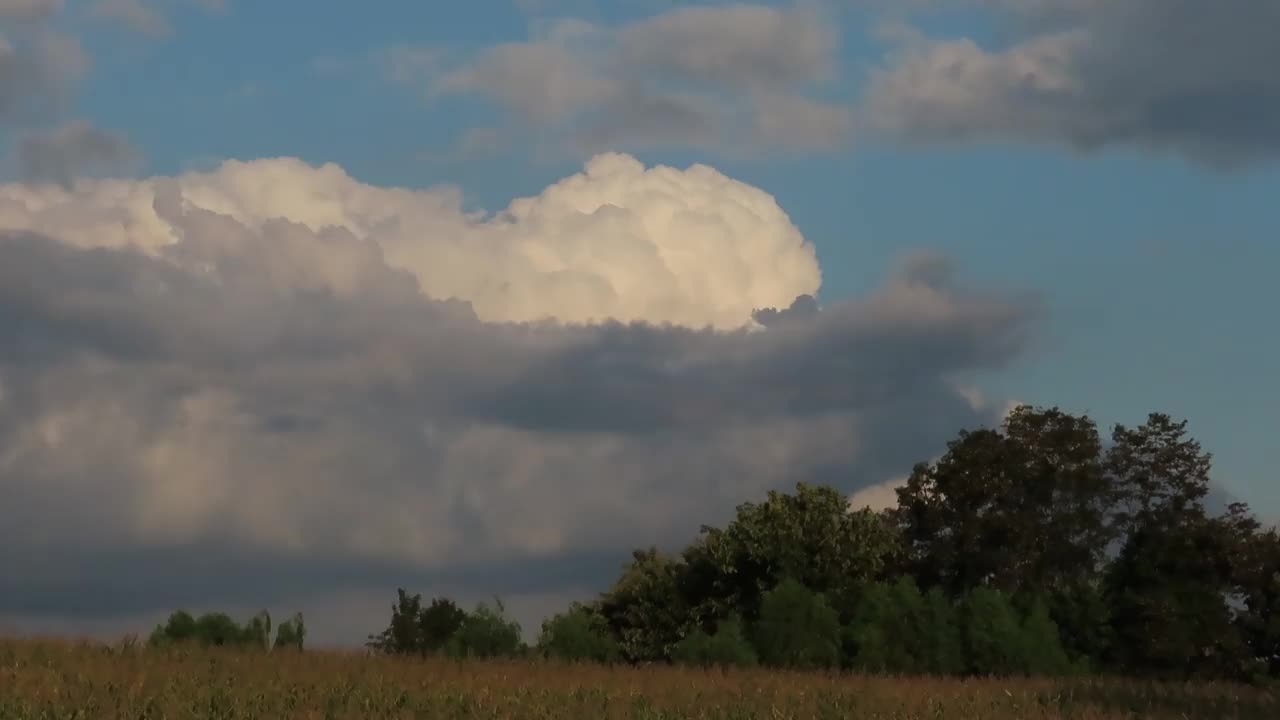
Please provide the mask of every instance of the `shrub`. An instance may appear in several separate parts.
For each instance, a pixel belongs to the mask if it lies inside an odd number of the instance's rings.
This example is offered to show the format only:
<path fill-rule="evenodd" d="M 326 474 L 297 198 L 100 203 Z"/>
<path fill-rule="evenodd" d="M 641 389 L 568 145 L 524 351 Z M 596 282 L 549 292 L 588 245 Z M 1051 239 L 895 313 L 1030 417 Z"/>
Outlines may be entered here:
<path fill-rule="evenodd" d="M 755 647 L 761 662 L 771 666 L 794 668 L 823 668 L 837 665 L 840 657 L 839 639 L 841 628 L 837 612 L 829 606 L 823 596 L 810 590 L 794 579 L 786 579 L 763 597 L 760 616 L 755 629 Z"/>
<path fill-rule="evenodd" d="M 456 658 L 483 658 L 510 657 L 520 654 L 521 646 L 521 629 L 518 623 L 505 617 L 502 603 L 498 600 L 494 609 L 482 603 L 477 606 L 476 610 L 468 614 L 459 627 L 446 644 L 446 650 L 449 655 Z"/>
<path fill-rule="evenodd" d="M 586 661 L 606 663 L 616 660 L 619 656 L 618 644 L 611 634 L 603 617 L 593 608 L 575 602 L 569 610 L 544 621 L 537 645 L 539 651 L 544 657 L 573 662 Z"/>
<path fill-rule="evenodd" d="M 679 664 L 706 667 L 755 667 L 758 663 L 757 654 L 743 632 L 741 621 L 736 617 L 731 617 L 719 623 L 713 635 L 699 629 L 690 634 L 675 645 L 672 654 L 672 660 Z"/>

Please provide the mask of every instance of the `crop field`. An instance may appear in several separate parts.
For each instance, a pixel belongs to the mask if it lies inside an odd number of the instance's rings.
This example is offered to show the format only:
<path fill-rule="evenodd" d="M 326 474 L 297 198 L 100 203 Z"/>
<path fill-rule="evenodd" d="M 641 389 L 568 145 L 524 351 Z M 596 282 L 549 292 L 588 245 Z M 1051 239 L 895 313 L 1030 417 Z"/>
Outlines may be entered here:
<path fill-rule="evenodd" d="M 884 678 L 829 674 L 555 665 L 531 661 L 488 662 L 390 658 L 324 651 L 257 653 L 211 650 L 150 651 L 139 647 L 40 641 L 0 641 L 0 720 L 127 718 L 131 719 L 406 718 L 676 719 L 925 718 L 983 719 L 1251 718 L 1272 720 L 1280 716 L 1280 702 L 1267 690 L 1231 685 L 1183 685 L 1110 680 L 1040 680 Z"/>

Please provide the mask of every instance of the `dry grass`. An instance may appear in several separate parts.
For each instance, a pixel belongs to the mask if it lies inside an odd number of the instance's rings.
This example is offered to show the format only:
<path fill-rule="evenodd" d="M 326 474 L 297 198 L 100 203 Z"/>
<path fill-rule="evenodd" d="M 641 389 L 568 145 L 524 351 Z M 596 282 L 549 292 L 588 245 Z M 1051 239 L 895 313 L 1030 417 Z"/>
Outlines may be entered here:
<path fill-rule="evenodd" d="M 669 668 L 635 669 L 526 663 L 468 662 L 374 658 L 355 653 L 251 654 L 211 651 L 153 652 L 127 647 L 32 641 L 0 641 L 0 720 L 130 718 L 236 719 L 263 718 L 533 718 L 565 720 L 711 718 L 729 720 L 798 718 L 940 718 L 996 720 L 1059 718 L 1106 720 L 1125 718 L 1252 718 L 1272 720 L 1280 716 L 1280 702 L 1268 691 L 1221 685 L 1163 685 L 1115 681 L 1070 681 L 907 679 L 768 672 L 705 672 Z"/>

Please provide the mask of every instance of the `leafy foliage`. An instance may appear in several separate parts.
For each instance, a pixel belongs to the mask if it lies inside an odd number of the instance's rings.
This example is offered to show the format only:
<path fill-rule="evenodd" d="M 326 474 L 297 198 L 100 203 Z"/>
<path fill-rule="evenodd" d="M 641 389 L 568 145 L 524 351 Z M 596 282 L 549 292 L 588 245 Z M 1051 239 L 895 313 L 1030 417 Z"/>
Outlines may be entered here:
<path fill-rule="evenodd" d="M 193 644 L 208 647 L 230 647 L 265 650 L 273 648 L 270 641 L 271 621 L 270 615 L 264 609 L 242 626 L 225 613 L 215 612 L 206 613 L 197 618 L 185 610 L 172 612 L 165 623 L 156 626 L 147 643 L 153 647 L 167 647 L 176 645 Z M 274 647 L 291 646 L 301 649 L 303 645 L 303 627 L 300 613 L 278 628 Z"/>
<path fill-rule="evenodd" d="M 633 559 L 613 586 L 600 600 L 600 611 L 617 639 L 623 657 L 630 662 L 660 661 L 669 659 L 672 648 L 696 625 L 682 585 L 687 565 L 652 548 L 633 552 Z"/>
<path fill-rule="evenodd" d="M 592 661 L 601 663 L 612 662 L 619 657 L 620 651 L 617 643 L 610 633 L 607 623 L 597 608 L 576 602 L 569 610 L 544 621 L 537 645 L 539 652 L 545 657 L 565 661 Z"/>
<path fill-rule="evenodd" d="M 867 510 L 849 512 L 848 499 L 832 488 L 798 483 L 793 494 L 770 491 L 764 504 L 744 503 L 737 508 L 736 518 L 723 529 L 704 527 L 702 540 L 684 553 L 688 565 L 703 572 L 704 601 L 714 604 L 716 617 L 737 611 L 750 620 L 757 618 L 762 596 L 785 578 L 792 578 L 814 591 L 839 595 L 862 583 L 880 577 L 896 541 L 892 529 L 877 514 Z"/>
<path fill-rule="evenodd" d="M 759 662 L 756 652 L 744 633 L 741 620 L 736 617 L 731 617 L 719 622 L 714 632 L 709 633 L 699 628 L 677 643 L 673 650 L 672 659 L 680 664 L 702 667 L 745 668 L 756 666 Z"/>
<path fill-rule="evenodd" d="M 467 613 L 456 605 L 450 598 L 434 598 L 429 606 L 420 610 L 417 623 L 419 650 L 424 654 L 430 654 L 443 650 L 449 641 L 466 622 Z"/>
<path fill-rule="evenodd" d="M 306 631 L 302 613 L 298 612 L 290 619 L 279 626 L 274 646 L 275 650 L 303 650 Z"/>
<path fill-rule="evenodd" d="M 956 611 L 951 601 L 938 588 L 922 595 L 911 577 L 901 577 L 891 585 L 887 583 L 876 583 L 867 587 L 860 596 L 854 618 L 845 631 L 847 664 L 862 671 L 900 674 L 913 673 L 937 675 L 960 673 L 964 670 L 964 656 Z"/>
<path fill-rule="evenodd" d="M 500 601 L 496 601 L 494 608 L 482 603 L 472 612 L 466 615 L 461 624 L 448 640 L 444 649 L 452 658 L 490 658 L 518 656 L 522 651 L 521 628 L 518 623 L 505 617 L 505 609 Z"/>
<path fill-rule="evenodd" d="M 795 579 L 787 578 L 764 596 L 755 630 L 755 647 L 761 660 L 772 666 L 801 669 L 826 668 L 838 665 L 840 658 L 839 640 L 841 629 L 837 612 L 829 606 L 822 595 L 809 589 Z"/>

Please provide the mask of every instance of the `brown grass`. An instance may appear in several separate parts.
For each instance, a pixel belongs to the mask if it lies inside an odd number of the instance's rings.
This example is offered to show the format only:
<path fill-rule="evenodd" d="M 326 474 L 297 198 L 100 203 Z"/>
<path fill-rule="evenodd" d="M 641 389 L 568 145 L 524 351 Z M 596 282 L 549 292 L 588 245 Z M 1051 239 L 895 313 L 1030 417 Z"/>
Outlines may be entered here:
<path fill-rule="evenodd" d="M 374 658 L 358 653 L 321 652 L 261 654 L 192 650 L 166 652 L 82 643 L 0 640 L 0 720 L 130 718 L 234 719 L 267 718 L 419 718 L 660 719 L 691 718 L 722 719 L 953 718 L 957 720 L 1181 718 L 1280 718 L 1280 703 L 1269 691 L 1226 685 L 1165 685 L 1124 681 L 978 680 L 882 678 L 846 675 L 767 672 L 708 672 L 669 668 L 635 669 L 520 662 L 463 662 Z"/>

